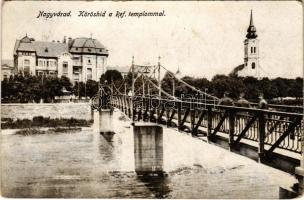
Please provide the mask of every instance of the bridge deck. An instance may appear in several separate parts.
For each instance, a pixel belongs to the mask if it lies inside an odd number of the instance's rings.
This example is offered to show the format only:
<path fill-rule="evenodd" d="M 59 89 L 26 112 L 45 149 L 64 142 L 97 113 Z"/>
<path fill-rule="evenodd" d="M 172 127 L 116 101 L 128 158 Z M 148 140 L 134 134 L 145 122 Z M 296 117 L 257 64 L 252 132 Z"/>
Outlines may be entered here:
<path fill-rule="evenodd" d="M 277 163 L 275 166 L 294 174 L 294 168 L 300 164 L 299 160 L 302 149 L 303 131 L 304 127 L 303 114 L 297 113 L 291 113 L 274 110 L 264 110 L 252 108 L 225 106 L 175 100 L 141 97 L 132 97 L 123 95 L 111 96 L 110 103 L 111 105 L 118 108 L 122 111 L 134 121 L 148 121 L 160 124 L 164 124 L 170 127 L 176 127 L 181 131 L 185 131 L 190 132 L 194 137 L 202 136 L 206 136 L 208 141 L 219 141 L 218 138 L 224 138 L 229 145 L 224 145 L 232 151 L 238 151 L 244 155 L 243 147 L 245 143 L 253 149 L 258 157 L 250 155 L 248 156 L 266 163 Z"/>

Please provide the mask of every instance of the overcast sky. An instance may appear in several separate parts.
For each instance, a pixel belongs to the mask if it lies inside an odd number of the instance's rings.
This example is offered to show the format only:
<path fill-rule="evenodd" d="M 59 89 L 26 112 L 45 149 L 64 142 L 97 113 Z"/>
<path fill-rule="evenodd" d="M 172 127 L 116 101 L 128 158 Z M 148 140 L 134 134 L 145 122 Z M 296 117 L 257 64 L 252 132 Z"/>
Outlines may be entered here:
<path fill-rule="evenodd" d="M 13 48 L 16 39 L 21 39 L 26 33 L 37 40 L 62 40 L 63 36 L 78 37 L 90 37 L 90 33 L 109 49 L 108 65 L 130 65 L 133 54 L 136 63 L 141 64 L 149 63 L 153 64 L 157 63 L 158 56 L 161 56 L 161 64 L 175 72 L 179 66 L 184 75 L 210 78 L 216 74 L 227 74 L 236 66 L 243 63 L 244 49 L 243 43 L 249 23 L 250 10 L 253 9 L 254 24 L 257 29 L 258 38 L 260 42 L 260 65 L 263 74 L 272 77 L 286 77 L 291 78 L 303 75 L 303 67 L 302 8 L 300 3 L 293 1 L 238 2 L 234 1 L 224 2 L 220 1 L 204 2 L 86 2 L 72 2 L 35 2 L 13 1 L 4 3 L 2 15 L 2 59 L 13 59 Z M 92 11 L 104 11 L 116 13 L 116 11 L 136 12 L 147 11 L 165 11 L 165 17 L 127 17 L 120 19 L 115 17 L 97 18 L 81 18 L 77 16 L 79 10 Z M 72 18 L 55 18 L 49 19 L 37 18 L 39 11 L 51 12 L 62 11 L 72 11 Z"/>

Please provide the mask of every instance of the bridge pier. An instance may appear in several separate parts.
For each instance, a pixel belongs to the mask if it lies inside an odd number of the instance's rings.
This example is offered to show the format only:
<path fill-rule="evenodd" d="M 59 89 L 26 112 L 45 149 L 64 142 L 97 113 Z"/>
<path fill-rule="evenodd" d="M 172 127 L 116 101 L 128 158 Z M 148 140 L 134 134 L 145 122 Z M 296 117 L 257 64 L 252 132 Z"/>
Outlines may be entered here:
<path fill-rule="evenodd" d="M 99 112 L 99 133 L 101 134 L 112 135 L 114 134 L 113 125 L 113 110 L 111 109 L 100 109 Z"/>
<path fill-rule="evenodd" d="M 149 123 L 135 123 L 133 128 L 134 136 L 134 144 L 135 166 L 135 171 L 138 175 L 147 176 L 164 176 L 163 167 L 163 129 L 161 126 Z"/>

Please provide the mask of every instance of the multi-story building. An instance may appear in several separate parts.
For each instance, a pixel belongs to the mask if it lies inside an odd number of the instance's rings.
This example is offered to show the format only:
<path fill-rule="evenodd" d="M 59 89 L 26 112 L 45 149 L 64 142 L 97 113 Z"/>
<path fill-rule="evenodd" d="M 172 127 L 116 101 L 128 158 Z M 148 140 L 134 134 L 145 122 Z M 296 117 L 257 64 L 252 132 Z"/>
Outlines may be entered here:
<path fill-rule="evenodd" d="M 37 75 L 66 76 L 73 82 L 85 82 L 88 80 L 93 80 L 98 81 L 100 77 L 106 70 L 107 58 L 109 54 L 105 46 L 95 39 L 82 37 L 83 38 L 68 39 L 64 38 L 62 42 L 54 42 L 36 41 L 32 38 L 26 36 L 21 39 L 16 41 L 14 51 L 14 64 L 19 73 Z"/>

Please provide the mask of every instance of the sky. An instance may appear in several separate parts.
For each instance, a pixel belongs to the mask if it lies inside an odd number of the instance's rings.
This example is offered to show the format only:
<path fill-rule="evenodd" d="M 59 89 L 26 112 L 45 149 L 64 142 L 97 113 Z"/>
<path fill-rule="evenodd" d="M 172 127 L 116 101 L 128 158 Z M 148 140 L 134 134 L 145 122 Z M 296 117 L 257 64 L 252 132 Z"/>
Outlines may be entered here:
<path fill-rule="evenodd" d="M 64 36 L 75 38 L 80 37 L 92 37 L 97 39 L 109 49 L 108 65 L 130 66 L 133 55 L 137 64 L 157 64 L 159 55 L 161 64 L 170 70 L 175 71 L 179 68 L 183 75 L 211 78 L 217 74 L 229 74 L 236 66 L 243 64 L 244 50 L 244 41 L 249 22 L 250 12 L 252 8 L 254 24 L 257 30 L 260 48 L 260 62 L 261 74 L 270 78 L 281 77 L 291 78 L 303 76 L 303 20 L 302 5 L 295 1 L 208 1 L 200 2 L 196 1 L 186 2 L 113 2 L 109 1 L 103 2 L 89 1 L 85 2 L 75 1 L 8 1 L 3 4 L 2 11 L 2 59 L 13 59 L 13 50 L 15 41 L 27 35 L 39 41 L 62 40 Z M 116 11 L 137 12 L 166 12 L 164 17 L 129 17 L 119 18 L 115 17 Z M 110 17 L 77 17 L 79 11 L 101 11 L 112 12 L 114 16 Z M 66 12 L 71 11 L 72 17 L 60 17 L 48 19 L 42 18 L 37 18 L 39 11 L 50 12 Z"/>

